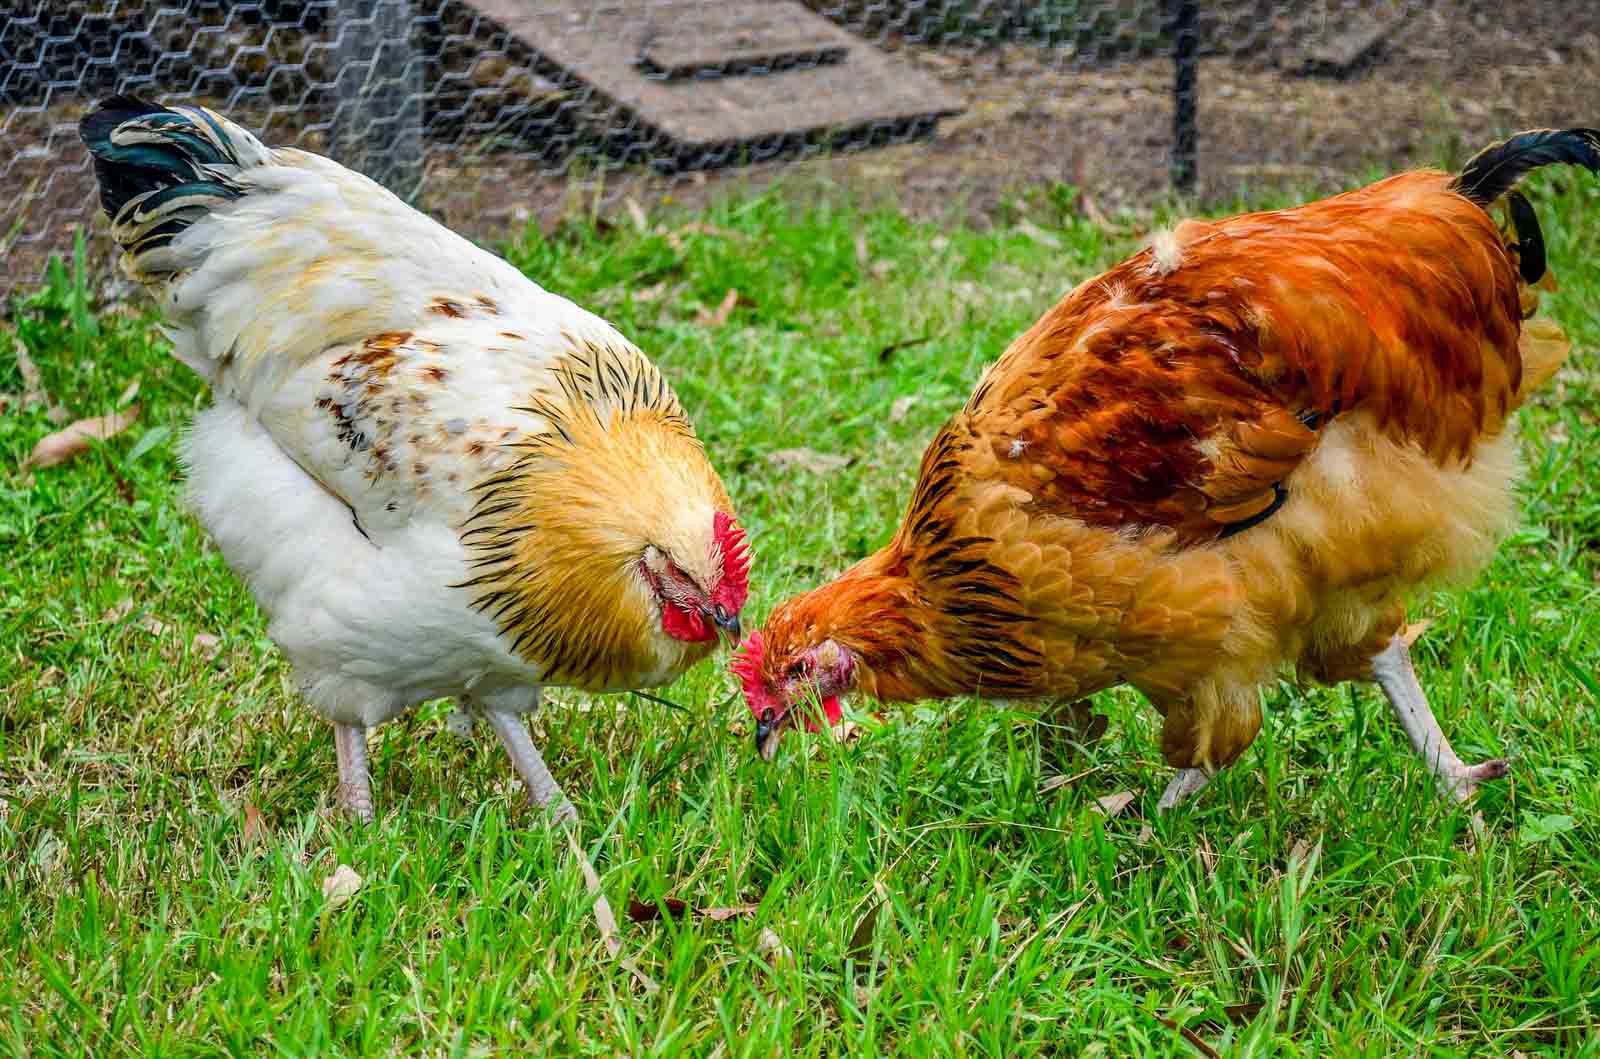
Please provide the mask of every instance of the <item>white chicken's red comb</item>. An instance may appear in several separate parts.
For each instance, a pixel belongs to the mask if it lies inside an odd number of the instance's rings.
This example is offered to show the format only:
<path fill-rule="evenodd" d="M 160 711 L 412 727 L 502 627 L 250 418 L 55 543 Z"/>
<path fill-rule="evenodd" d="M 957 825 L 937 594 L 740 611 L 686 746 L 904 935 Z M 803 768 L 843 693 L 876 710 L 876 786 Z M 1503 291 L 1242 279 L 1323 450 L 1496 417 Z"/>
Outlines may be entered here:
<path fill-rule="evenodd" d="M 751 555 L 745 533 L 728 513 L 717 511 L 714 516 L 713 535 L 722 555 L 722 578 L 712 595 L 713 602 L 720 604 L 731 613 L 736 614 L 741 610 L 748 597 L 748 577 L 751 564 Z"/>

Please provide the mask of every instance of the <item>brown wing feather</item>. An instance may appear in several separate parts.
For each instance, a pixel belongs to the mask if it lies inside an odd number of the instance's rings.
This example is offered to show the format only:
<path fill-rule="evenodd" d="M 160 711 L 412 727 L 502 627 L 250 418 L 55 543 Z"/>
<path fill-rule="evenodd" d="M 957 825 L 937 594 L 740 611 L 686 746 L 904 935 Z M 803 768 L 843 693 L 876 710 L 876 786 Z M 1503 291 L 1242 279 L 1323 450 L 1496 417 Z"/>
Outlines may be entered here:
<path fill-rule="evenodd" d="M 977 388 L 964 413 L 968 431 L 992 454 L 996 474 L 1032 495 L 1034 508 L 1106 527 L 1170 527 L 1189 543 L 1210 540 L 1270 509 L 1281 485 L 1316 445 L 1317 427 L 1342 410 L 1367 408 L 1393 437 L 1414 441 L 1441 462 L 1466 457 L 1477 439 L 1502 428 L 1520 383 L 1518 282 L 1513 258 L 1487 213 L 1447 188 L 1447 175 L 1424 172 L 1395 177 L 1355 192 L 1298 208 L 1179 227 L 1159 253 L 1147 250 L 1070 294 L 1013 344 Z"/>

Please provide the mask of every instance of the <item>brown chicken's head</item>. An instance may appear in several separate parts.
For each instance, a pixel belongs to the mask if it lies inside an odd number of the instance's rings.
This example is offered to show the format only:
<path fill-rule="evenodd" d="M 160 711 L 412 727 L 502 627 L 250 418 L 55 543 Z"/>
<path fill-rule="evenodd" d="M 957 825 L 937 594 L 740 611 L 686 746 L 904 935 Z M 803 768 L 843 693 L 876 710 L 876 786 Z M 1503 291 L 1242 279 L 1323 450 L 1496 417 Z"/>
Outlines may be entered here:
<path fill-rule="evenodd" d="M 841 720 L 840 696 L 850 691 L 856 682 L 858 660 L 854 651 L 820 632 L 813 624 L 792 619 L 782 607 L 768 621 L 765 629 L 751 634 L 731 663 L 732 672 L 740 679 L 749 706 L 756 720 L 755 736 L 758 752 L 769 762 L 775 754 L 782 731 L 793 723 L 798 712 L 809 730 L 817 731 L 819 717 L 832 724 Z"/>
<path fill-rule="evenodd" d="M 750 555 L 744 532 L 728 513 L 718 510 L 712 517 L 708 544 L 703 534 L 690 534 L 691 539 L 679 543 L 647 544 L 638 568 L 659 604 L 663 632 L 674 639 L 690 643 L 711 641 L 724 633 L 736 640 L 741 632 L 739 614 L 747 598 Z"/>

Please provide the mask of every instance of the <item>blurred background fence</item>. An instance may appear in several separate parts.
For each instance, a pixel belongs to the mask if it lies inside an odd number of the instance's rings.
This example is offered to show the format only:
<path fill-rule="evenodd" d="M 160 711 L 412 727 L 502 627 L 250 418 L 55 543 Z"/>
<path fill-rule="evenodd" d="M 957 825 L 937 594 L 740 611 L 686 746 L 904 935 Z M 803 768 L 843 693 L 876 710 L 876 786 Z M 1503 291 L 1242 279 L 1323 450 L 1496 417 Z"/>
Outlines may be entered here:
<path fill-rule="evenodd" d="M 35 282 L 48 258 L 97 223 L 89 161 L 74 133 L 77 119 L 96 97 L 120 90 L 219 108 L 271 142 L 333 154 L 470 235 L 492 242 L 533 221 L 548 226 L 571 214 L 701 201 L 731 184 L 813 181 L 889 197 L 917 216 L 965 215 L 978 224 L 1004 220 L 1032 195 L 1055 195 L 1060 207 L 1107 213 L 1174 193 L 1221 201 L 1279 187 L 1321 193 L 1400 165 L 1450 161 L 1511 128 L 1600 121 L 1593 57 L 1600 52 L 1600 2 L 1528 0 L 1513 6 L 1484 0 L 355 0 L 0 0 L 0 299 Z"/>

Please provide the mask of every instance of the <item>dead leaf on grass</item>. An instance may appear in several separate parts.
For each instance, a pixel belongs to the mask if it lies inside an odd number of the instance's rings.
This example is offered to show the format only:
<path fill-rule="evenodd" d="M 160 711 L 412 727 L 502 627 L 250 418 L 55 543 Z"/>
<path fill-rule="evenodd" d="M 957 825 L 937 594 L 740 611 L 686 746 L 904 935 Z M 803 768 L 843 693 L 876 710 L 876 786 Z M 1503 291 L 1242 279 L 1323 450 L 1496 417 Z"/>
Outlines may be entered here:
<path fill-rule="evenodd" d="M 657 903 L 646 903 L 634 898 L 629 901 L 627 914 L 629 921 L 636 923 L 650 922 L 662 918 L 664 913 L 667 918 L 677 918 L 683 915 L 688 909 L 687 903 L 677 898 L 666 898 Z"/>
<path fill-rule="evenodd" d="M 152 615 L 147 615 L 138 622 L 138 627 L 158 638 L 164 635 L 171 627 Z"/>
<path fill-rule="evenodd" d="M 648 287 L 642 288 L 632 293 L 632 297 L 636 302 L 649 303 L 656 301 L 665 293 L 668 287 L 668 282 L 664 280 Z"/>
<path fill-rule="evenodd" d="M 139 405 L 132 405 L 124 411 L 110 415 L 80 420 L 61 430 L 48 435 L 39 441 L 21 468 L 47 468 L 64 462 L 87 450 L 95 440 L 104 441 L 124 431 L 135 422 L 139 413 Z"/>
<path fill-rule="evenodd" d="M 241 831 L 242 842 L 247 846 L 256 844 L 264 837 L 266 829 L 262 815 L 257 807 L 247 801 L 243 807 L 243 815 L 244 819 Z M 327 883 L 324 884 L 325 896 L 327 891 Z"/>
<path fill-rule="evenodd" d="M 1209 1059 L 1221 1059 L 1220 1054 L 1188 1027 L 1180 1025 L 1173 1020 L 1162 1016 L 1155 1017 L 1164 1025 L 1178 1033 L 1192 1046 Z"/>
<path fill-rule="evenodd" d="M 738 301 L 738 290 L 730 287 L 727 292 L 715 310 L 700 309 L 696 315 L 696 322 L 706 327 L 719 327 L 725 325 Z"/>
<path fill-rule="evenodd" d="M 847 944 L 845 952 L 846 958 L 861 962 L 871 955 L 878 917 L 884 902 L 878 898 L 868 909 L 858 921 Z"/>
<path fill-rule="evenodd" d="M 328 908 L 336 908 L 348 902 L 360 889 L 364 881 L 360 875 L 347 865 L 341 864 L 323 881 L 322 892 Z"/>
<path fill-rule="evenodd" d="M 102 614 L 100 619 L 101 623 L 116 623 L 122 621 L 134 609 L 134 604 L 131 598 L 124 598 L 113 605 Z"/>
<path fill-rule="evenodd" d="M 889 414 L 889 422 L 898 423 L 904 420 L 911 407 L 919 401 L 915 395 L 907 395 L 898 398 L 892 403 Z"/>
<path fill-rule="evenodd" d="M 1229 1020 L 1237 1024 L 1249 1024 L 1265 1006 L 1263 1001 L 1252 1001 L 1237 1004 L 1227 1005 L 1223 1009 L 1226 1016 Z"/>
<path fill-rule="evenodd" d="M 1109 819 L 1114 818 L 1121 814 L 1126 808 L 1136 800 L 1135 792 L 1126 790 L 1097 798 L 1095 809 Z"/>
<path fill-rule="evenodd" d="M 665 918 L 678 918 L 687 914 L 697 918 L 720 922 L 755 913 L 760 906 L 753 904 L 698 908 L 693 907 L 680 899 L 668 897 L 657 903 L 646 903 L 630 898 L 628 909 L 629 920 L 636 923 L 648 922 L 663 918 L 663 905 Z"/>
<path fill-rule="evenodd" d="M 774 451 L 768 455 L 769 462 L 779 466 L 793 466 L 812 473 L 821 474 L 837 470 L 848 465 L 849 459 L 842 456 L 818 452 L 809 448 L 792 448 Z"/>
<path fill-rule="evenodd" d="M 190 645 L 191 651 L 209 660 L 215 658 L 220 651 L 222 642 L 221 638 L 214 634 L 199 632 L 192 637 Z"/>
<path fill-rule="evenodd" d="M 1302 838 L 1294 840 L 1289 853 L 1289 861 L 1292 865 L 1297 862 L 1303 863 L 1307 860 L 1312 848 L 1311 844 Z"/>

